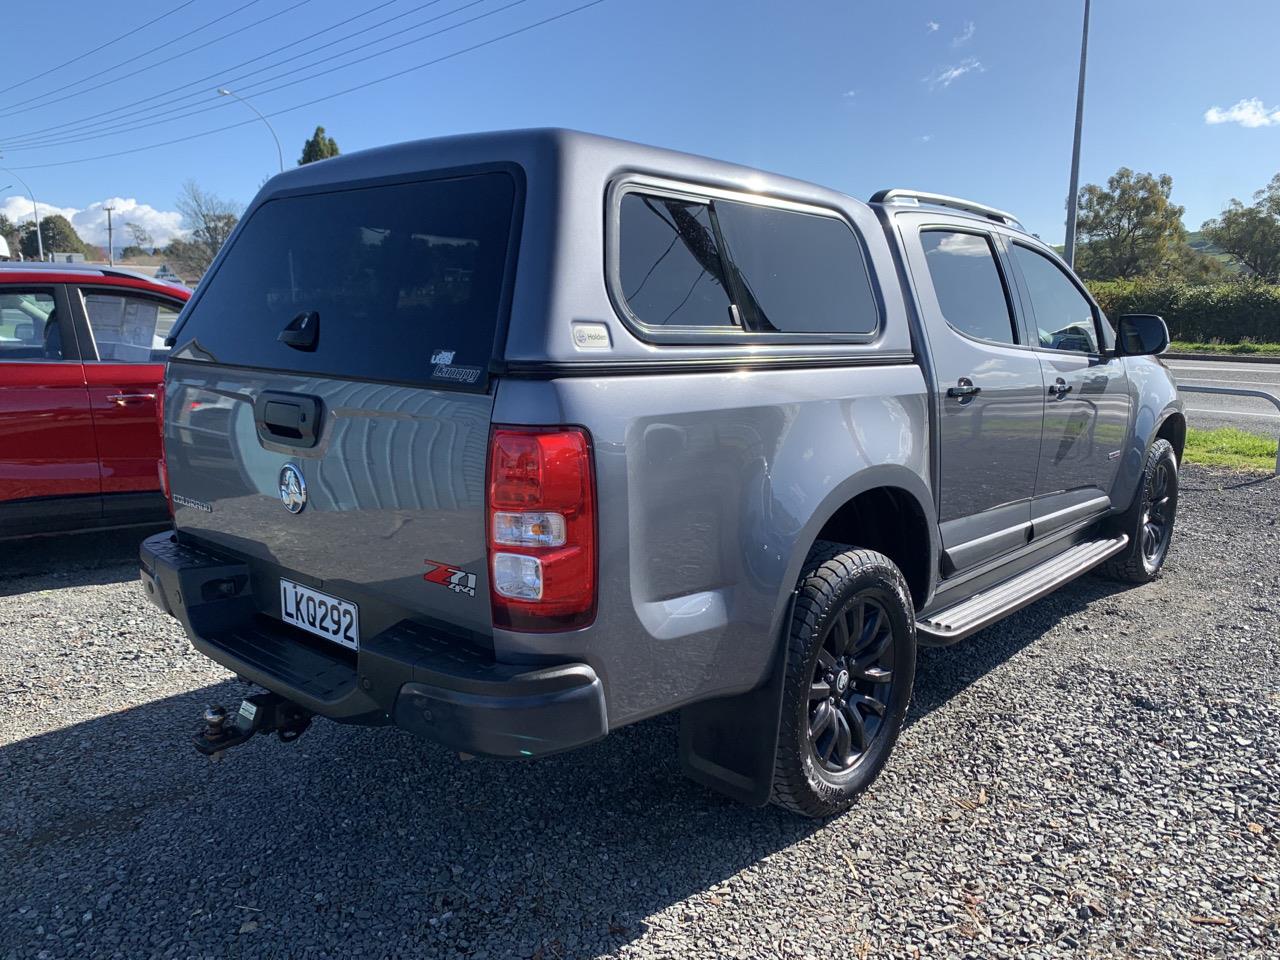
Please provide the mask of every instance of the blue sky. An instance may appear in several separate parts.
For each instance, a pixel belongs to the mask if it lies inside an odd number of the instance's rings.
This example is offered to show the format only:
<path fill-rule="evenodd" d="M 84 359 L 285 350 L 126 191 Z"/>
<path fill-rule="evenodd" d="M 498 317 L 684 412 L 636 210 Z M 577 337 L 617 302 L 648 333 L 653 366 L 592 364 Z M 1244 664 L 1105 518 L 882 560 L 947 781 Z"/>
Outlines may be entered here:
<path fill-rule="evenodd" d="M 86 238 L 101 243 L 104 199 L 163 234 L 176 228 L 172 201 L 188 177 L 219 194 L 246 203 L 277 163 L 269 133 L 242 104 L 216 96 L 213 87 L 226 82 L 271 116 L 291 165 L 315 124 L 323 124 L 345 152 L 407 139 L 485 129 L 561 125 L 688 150 L 813 180 L 863 198 L 883 186 L 908 186 L 971 197 L 1016 212 L 1032 230 L 1057 243 L 1063 233 L 1082 0 L 909 0 L 879 3 L 826 0 L 608 0 L 554 22 L 389 81 L 291 112 L 278 111 L 434 59 L 581 5 L 584 0 L 444 0 L 320 53 L 238 80 L 240 75 L 423 5 L 426 0 L 197 0 L 139 32 L 45 76 L 13 86 L 179 6 L 184 0 L 144 0 L 108 5 L 75 1 L 59 5 L 7 3 L 0 17 L 10 52 L 0 91 L 0 166 L 16 168 L 42 203 L 71 214 Z M 1275 65 L 1280 7 L 1274 0 L 1099 0 L 1093 12 L 1081 182 L 1101 182 L 1119 166 L 1172 175 L 1191 230 L 1233 197 L 1247 198 L 1280 170 L 1280 72 Z M 197 80 L 192 86 L 132 108 L 137 114 L 95 128 L 63 126 Z M 142 147 L 243 121 L 252 121 L 215 135 L 87 162 L 69 162 Z M 438 21 L 345 57 L 335 52 L 444 14 Z M 16 184 L 0 193 L 0 212 L 21 217 L 31 207 Z M 376 57 L 273 92 L 266 89 L 372 53 Z M 363 12 L 368 15 L 278 54 L 272 50 Z M 386 48 L 483 14 L 477 21 L 391 52 Z M 191 48 L 268 16 L 270 21 L 198 50 Z M 181 41 L 174 38 L 243 5 L 244 10 Z M 105 131 L 112 135 L 78 142 L 53 142 Z M 207 111 L 165 123 L 171 112 Z M 0 170 L 0 189 L 16 179 Z"/>

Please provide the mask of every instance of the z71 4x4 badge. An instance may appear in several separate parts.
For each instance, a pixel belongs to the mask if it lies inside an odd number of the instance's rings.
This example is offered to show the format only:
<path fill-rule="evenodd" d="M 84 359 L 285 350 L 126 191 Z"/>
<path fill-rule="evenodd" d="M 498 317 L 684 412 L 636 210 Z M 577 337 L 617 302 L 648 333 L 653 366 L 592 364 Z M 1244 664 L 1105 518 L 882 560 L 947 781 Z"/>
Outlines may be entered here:
<path fill-rule="evenodd" d="M 477 580 L 476 575 L 452 566 L 427 559 L 424 562 L 433 568 L 422 576 L 425 581 L 442 585 L 457 593 L 461 593 L 471 597 L 475 597 Z"/>

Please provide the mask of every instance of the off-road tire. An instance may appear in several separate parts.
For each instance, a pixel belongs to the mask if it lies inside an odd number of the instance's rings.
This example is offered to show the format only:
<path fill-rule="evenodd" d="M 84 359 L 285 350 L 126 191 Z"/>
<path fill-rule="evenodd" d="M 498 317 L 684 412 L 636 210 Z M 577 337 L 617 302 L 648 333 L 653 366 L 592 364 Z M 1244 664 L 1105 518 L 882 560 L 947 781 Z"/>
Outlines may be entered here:
<path fill-rule="evenodd" d="M 1172 446 L 1166 439 L 1156 439 L 1148 450 L 1138 490 L 1132 505 L 1117 521 L 1117 529 L 1131 537 L 1127 547 L 1102 565 L 1099 572 L 1110 579 L 1138 584 L 1150 582 L 1158 576 L 1168 553 L 1175 523 L 1178 495 L 1178 461 Z M 1159 547 L 1153 552 L 1149 549 L 1150 541 L 1143 538 L 1155 510 L 1162 511 Z M 1166 484 L 1163 499 L 1158 488 L 1162 467 L 1165 472 Z"/>
<path fill-rule="evenodd" d="M 787 637 L 783 703 L 770 801 L 793 812 L 812 818 L 828 817 L 846 810 L 880 773 L 898 737 L 910 700 L 916 661 L 916 642 L 914 610 L 908 586 L 898 567 L 883 554 L 819 540 L 805 561 Z M 865 597 L 883 610 L 892 633 L 891 656 L 884 654 L 892 675 L 883 715 L 877 715 L 877 730 L 850 769 L 837 773 L 826 769 L 810 734 L 811 699 L 820 657 L 837 617 L 846 617 Z M 850 680 L 849 695 L 855 694 Z"/>

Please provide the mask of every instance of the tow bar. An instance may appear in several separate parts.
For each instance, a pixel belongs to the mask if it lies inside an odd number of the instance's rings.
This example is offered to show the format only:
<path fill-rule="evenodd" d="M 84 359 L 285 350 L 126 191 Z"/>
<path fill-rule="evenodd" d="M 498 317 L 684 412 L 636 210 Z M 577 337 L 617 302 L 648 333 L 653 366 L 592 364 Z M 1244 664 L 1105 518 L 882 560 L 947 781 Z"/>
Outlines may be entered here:
<path fill-rule="evenodd" d="M 225 708 L 219 705 L 212 705 L 203 712 L 203 728 L 193 735 L 193 743 L 198 752 L 218 761 L 226 750 L 244 743 L 258 733 L 275 732 L 281 742 L 289 743 L 298 739 L 310 724 L 312 717 L 310 712 L 274 693 L 267 692 L 245 698 L 233 718 L 229 717 Z"/>

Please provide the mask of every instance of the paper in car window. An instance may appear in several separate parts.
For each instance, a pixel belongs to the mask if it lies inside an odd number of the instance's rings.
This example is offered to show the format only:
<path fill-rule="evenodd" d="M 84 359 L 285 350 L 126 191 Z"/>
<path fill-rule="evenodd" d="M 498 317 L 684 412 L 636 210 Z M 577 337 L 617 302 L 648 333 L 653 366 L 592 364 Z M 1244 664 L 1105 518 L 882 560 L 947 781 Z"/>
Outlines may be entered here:
<path fill-rule="evenodd" d="M 120 341 L 116 359 L 128 361 L 146 362 L 150 359 L 158 308 L 156 304 L 143 301 L 127 301 L 124 308 Z"/>
<path fill-rule="evenodd" d="M 151 302 L 112 296 L 93 295 L 86 298 L 86 306 L 100 359 L 107 361 L 134 362 L 150 362 L 159 305 Z"/>

